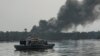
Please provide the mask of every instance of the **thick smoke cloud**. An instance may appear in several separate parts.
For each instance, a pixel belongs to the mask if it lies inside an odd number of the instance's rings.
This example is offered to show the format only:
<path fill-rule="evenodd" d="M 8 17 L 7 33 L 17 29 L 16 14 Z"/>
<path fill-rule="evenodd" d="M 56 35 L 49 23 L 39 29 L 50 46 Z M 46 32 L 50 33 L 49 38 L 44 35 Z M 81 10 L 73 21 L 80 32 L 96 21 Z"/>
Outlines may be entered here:
<path fill-rule="evenodd" d="M 60 32 L 63 28 L 67 28 L 65 29 L 67 30 L 72 27 L 72 26 L 77 27 L 77 25 L 81 25 L 79 24 L 84 25 L 88 23 L 91 23 L 97 19 L 96 17 L 98 16 L 100 12 L 99 7 L 100 9 L 100 0 L 81 0 L 83 1 L 75 0 L 66 0 L 65 6 L 64 4 L 62 7 L 61 7 L 57 17 L 57 20 L 56 18 L 52 18 L 48 21 L 44 20 L 40 20 L 39 25 L 40 26 L 34 26 L 32 30 L 30 31 L 35 33 L 42 32 Z"/>
<path fill-rule="evenodd" d="M 65 5 L 62 6 L 59 13 L 58 14 L 58 20 L 57 21 L 59 30 L 60 30 L 65 27 L 67 30 L 71 27 L 72 27 L 72 25 L 76 26 L 80 24 L 83 25 L 84 25 L 88 23 L 90 23 L 97 19 L 98 18 L 96 18 L 98 14 L 96 13 L 100 10 L 96 7 L 100 7 L 99 4 L 100 4 L 100 0 L 85 0 L 81 1 L 75 0 L 67 0 L 67 3 L 66 1 Z M 96 11 L 97 8 L 98 11 Z"/>

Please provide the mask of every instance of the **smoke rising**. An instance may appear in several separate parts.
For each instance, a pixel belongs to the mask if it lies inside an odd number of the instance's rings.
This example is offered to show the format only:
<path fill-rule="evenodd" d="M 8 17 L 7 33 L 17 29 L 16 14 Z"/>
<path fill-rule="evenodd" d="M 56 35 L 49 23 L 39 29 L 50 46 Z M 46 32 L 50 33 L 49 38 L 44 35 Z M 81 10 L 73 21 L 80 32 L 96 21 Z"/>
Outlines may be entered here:
<path fill-rule="evenodd" d="M 68 1 L 64 4 L 66 5 L 64 5 L 60 8 L 60 12 L 58 14 L 58 25 L 60 26 L 57 26 L 61 29 L 60 30 L 65 27 L 66 29 L 70 29 L 69 28 L 73 26 L 71 25 L 76 25 L 74 26 L 80 25 L 78 24 L 84 25 L 88 23 L 91 23 L 98 18 L 95 18 L 99 15 L 98 14 L 97 12 L 100 10 L 97 8 L 100 7 L 99 3 L 100 5 L 100 0 L 84 0 L 81 2 L 80 2 L 77 0 L 66 0 Z M 98 11 L 96 11 L 97 9 Z"/>
<path fill-rule="evenodd" d="M 66 0 L 65 6 L 64 4 L 62 7 L 61 7 L 59 12 L 58 13 L 57 20 L 56 18 L 52 18 L 48 21 L 44 20 L 40 20 L 39 25 L 40 26 L 34 26 L 32 30 L 30 31 L 34 31 L 35 29 L 35 32 L 43 32 L 41 31 L 48 32 L 48 31 L 55 32 L 59 32 L 64 28 L 66 28 L 67 31 L 68 29 L 73 27 L 73 24 L 75 28 L 76 27 L 79 25 L 86 25 L 87 23 L 91 23 L 97 19 L 96 17 L 99 15 L 100 11 L 99 7 L 100 9 L 100 0 L 80 0 L 82 1 L 78 0 Z"/>

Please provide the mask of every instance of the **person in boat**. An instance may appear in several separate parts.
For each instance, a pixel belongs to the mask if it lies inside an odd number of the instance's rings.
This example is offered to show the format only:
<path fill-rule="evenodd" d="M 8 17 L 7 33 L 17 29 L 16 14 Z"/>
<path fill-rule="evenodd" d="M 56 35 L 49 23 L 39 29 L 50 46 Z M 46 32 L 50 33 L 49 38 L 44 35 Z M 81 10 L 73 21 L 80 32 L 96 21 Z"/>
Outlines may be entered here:
<path fill-rule="evenodd" d="M 30 35 L 26 40 L 26 45 L 38 44 L 39 44 L 40 38 L 39 40 L 38 36 L 34 35 Z"/>
<path fill-rule="evenodd" d="M 29 36 L 26 40 L 26 45 L 30 45 L 31 40 L 31 36 Z"/>

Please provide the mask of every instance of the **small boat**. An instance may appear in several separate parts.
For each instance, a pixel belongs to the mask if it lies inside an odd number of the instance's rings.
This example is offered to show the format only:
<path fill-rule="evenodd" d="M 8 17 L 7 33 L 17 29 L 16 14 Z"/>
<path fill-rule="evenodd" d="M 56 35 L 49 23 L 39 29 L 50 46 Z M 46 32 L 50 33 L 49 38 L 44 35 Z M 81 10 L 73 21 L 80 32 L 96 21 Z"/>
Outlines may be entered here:
<path fill-rule="evenodd" d="M 55 44 L 49 44 L 47 41 L 36 38 L 28 38 L 28 40 L 20 41 L 20 45 L 14 45 L 15 49 L 18 50 L 34 50 L 47 49 L 52 49 L 53 48 Z"/>

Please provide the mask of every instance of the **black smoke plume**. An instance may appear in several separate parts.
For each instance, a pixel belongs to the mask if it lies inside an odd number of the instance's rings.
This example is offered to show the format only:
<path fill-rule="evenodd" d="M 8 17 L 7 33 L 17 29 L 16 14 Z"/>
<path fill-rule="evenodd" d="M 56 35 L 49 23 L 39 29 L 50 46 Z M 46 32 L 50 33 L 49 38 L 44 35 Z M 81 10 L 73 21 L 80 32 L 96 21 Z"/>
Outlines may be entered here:
<path fill-rule="evenodd" d="M 30 31 L 33 32 L 31 31 L 36 32 L 60 32 L 63 28 L 67 28 L 65 29 L 67 30 L 73 26 L 74 24 L 75 27 L 81 24 L 82 25 L 84 25 L 88 23 L 91 23 L 97 19 L 96 17 L 98 16 L 98 12 L 100 12 L 99 9 L 100 5 L 98 4 L 100 4 L 100 0 L 85 0 L 81 1 L 75 0 L 66 0 L 65 6 L 64 4 L 62 7 L 61 7 L 57 17 L 57 20 L 56 18 L 52 18 L 48 21 L 44 20 L 40 20 L 39 26 L 34 26 L 32 30 Z"/>
<path fill-rule="evenodd" d="M 100 4 L 99 6 L 100 2 L 100 0 L 84 0 L 79 2 L 78 0 L 67 0 L 67 3 L 66 1 L 65 5 L 62 6 L 59 13 L 58 14 L 58 21 L 57 19 L 58 23 L 58 26 L 59 30 L 60 30 L 65 27 L 66 29 L 70 29 L 69 28 L 73 26 L 71 25 L 76 25 L 74 26 L 80 25 L 78 24 L 84 25 L 88 23 L 90 23 L 97 19 L 98 18 L 96 18 L 98 14 L 97 15 L 96 9 L 99 9 L 95 7 L 98 5 L 99 8 Z"/>

